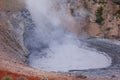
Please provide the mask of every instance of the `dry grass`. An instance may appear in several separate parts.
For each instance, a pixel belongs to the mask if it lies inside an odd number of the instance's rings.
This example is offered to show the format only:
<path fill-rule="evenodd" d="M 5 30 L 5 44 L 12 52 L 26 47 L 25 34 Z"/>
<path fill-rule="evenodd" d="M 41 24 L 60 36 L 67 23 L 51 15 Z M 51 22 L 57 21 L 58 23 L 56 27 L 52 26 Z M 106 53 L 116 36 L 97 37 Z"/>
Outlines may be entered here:
<path fill-rule="evenodd" d="M 25 6 L 25 1 L 23 0 L 0 0 L 0 10 L 3 11 L 17 11 L 23 9 Z"/>

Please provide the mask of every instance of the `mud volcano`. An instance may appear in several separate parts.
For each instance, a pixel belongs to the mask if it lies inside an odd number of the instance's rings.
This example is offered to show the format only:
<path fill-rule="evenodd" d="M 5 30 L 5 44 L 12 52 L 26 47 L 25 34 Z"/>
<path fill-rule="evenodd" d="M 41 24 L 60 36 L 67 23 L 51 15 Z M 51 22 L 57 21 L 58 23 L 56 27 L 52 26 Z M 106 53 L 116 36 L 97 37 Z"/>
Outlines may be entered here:
<path fill-rule="evenodd" d="M 5 11 L 7 12 L 1 11 L 0 14 L 0 45 L 0 52 L 1 50 L 0 57 L 1 60 L 0 65 L 0 80 L 4 76 L 8 75 L 16 78 L 14 80 L 18 79 L 16 77 L 25 77 L 29 79 L 30 80 L 41 80 L 45 79 L 52 80 L 79 80 L 83 79 L 88 80 L 119 80 L 120 70 L 120 42 L 114 40 L 102 39 L 90 38 L 84 33 L 83 28 L 85 25 L 84 23 L 89 14 L 89 13 L 85 8 L 81 8 L 79 18 L 80 23 L 79 25 L 75 18 L 70 14 L 69 9 L 66 4 L 70 1 L 64 0 L 60 0 L 62 1 L 56 0 L 37 0 L 35 1 L 31 0 L 27 0 L 26 3 L 26 8 L 13 12 Z"/>
<path fill-rule="evenodd" d="M 38 69 L 50 71 L 60 71 L 79 70 L 94 69 L 99 68 L 103 68 L 107 67 L 111 65 L 111 59 L 108 55 L 103 52 L 100 52 L 96 50 L 93 48 L 87 47 L 87 43 L 84 42 L 80 40 L 80 35 L 78 36 L 76 31 L 74 31 L 76 27 L 76 23 L 77 24 L 72 16 L 67 12 L 68 10 L 68 9 L 65 4 L 68 3 L 64 1 L 64 0 L 60 2 L 58 0 L 50 1 L 47 0 L 43 1 L 32 1 L 32 0 L 27 2 L 28 4 L 28 9 L 30 12 L 32 16 L 32 19 L 36 22 L 34 22 L 36 26 L 32 27 L 34 28 L 29 28 L 29 30 L 25 30 L 26 34 L 24 34 L 25 38 L 25 44 L 29 51 L 30 51 L 30 55 L 28 61 L 30 66 L 31 66 Z M 81 16 L 87 16 L 87 11 L 83 9 L 82 11 L 81 9 Z M 81 23 L 84 19 L 85 18 L 81 17 Z M 80 25 L 82 25 L 83 24 L 79 24 L 79 27 L 85 27 Z M 56 7 L 59 7 L 59 9 L 56 9 Z M 79 33 L 81 30 L 80 28 Z"/>

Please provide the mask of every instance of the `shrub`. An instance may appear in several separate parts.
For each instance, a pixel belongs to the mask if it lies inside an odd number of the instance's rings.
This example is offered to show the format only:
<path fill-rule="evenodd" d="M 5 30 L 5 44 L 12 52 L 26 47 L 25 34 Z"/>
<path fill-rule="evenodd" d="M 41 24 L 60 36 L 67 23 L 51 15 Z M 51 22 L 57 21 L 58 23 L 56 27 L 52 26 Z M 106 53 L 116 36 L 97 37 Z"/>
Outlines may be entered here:
<path fill-rule="evenodd" d="M 102 16 L 103 14 L 103 7 L 101 6 L 97 9 L 96 14 L 96 23 L 101 24 L 102 24 L 103 20 L 104 20 Z"/>
<path fill-rule="evenodd" d="M 48 79 L 44 77 L 40 80 L 48 80 Z"/>
<path fill-rule="evenodd" d="M 114 16 L 116 16 L 120 17 L 120 9 L 118 10 L 114 13 Z"/>
<path fill-rule="evenodd" d="M 108 3 L 104 1 L 106 0 L 99 0 L 99 2 L 97 3 L 101 4 L 99 3 L 103 4 Z"/>
<path fill-rule="evenodd" d="M 21 77 L 16 80 L 29 80 L 27 78 Z"/>
<path fill-rule="evenodd" d="M 87 76 L 80 74 L 75 76 L 78 78 L 85 79 L 87 78 Z"/>
<path fill-rule="evenodd" d="M 109 27 L 105 29 L 107 30 L 105 31 L 109 31 L 113 28 Z"/>
<path fill-rule="evenodd" d="M 96 3 L 97 3 L 97 0 L 92 0 Z"/>
<path fill-rule="evenodd" d="M 5 76 L 5 78 L 4 76 L 2 80 L 12 80 L 11 77 L 7 76 Z"/>

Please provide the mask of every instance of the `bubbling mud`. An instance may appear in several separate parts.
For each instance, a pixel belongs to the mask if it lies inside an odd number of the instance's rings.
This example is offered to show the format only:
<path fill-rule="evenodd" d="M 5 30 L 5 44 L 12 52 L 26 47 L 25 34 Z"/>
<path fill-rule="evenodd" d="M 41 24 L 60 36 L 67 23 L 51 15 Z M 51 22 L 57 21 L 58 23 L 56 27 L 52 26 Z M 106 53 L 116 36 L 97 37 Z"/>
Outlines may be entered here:
<path fill-rule="evenodd" d="M 84 42 L 79 39 L 81 38 L 77 36 L 78 31 L 81 31 L 82 24 L 80 25 L 78 25 L 74 19 L 74 17 L 70 15 L 66 3 L 67 0 L 34 0 L 27 0 L 27 7 L 31 13 L 31 14 L 36 26 L 29 34 L 31 34 L 31 37 L 28 37 L 25 43 L 26 46 L 30 52 L 30 55 L 28 61 L 29 61 L 29 65 L 33 67 L 41 70 L 54 71 L 61 71 L 78 70 L 83 70 L 101 68 L 105 68 L 111 65 L 111 58 L 106 54 L 102 52 L 100 52 L 92 48 L 87 47 L 87 43 Z M 85 15 L 88 13 L 84 10 L 80 10 L 83 11 L 81 15 Z M 79 26 L 79 28 L 76 28 L 76 25 Z M 80 18 L 81 22 L 83 17 Z"/>

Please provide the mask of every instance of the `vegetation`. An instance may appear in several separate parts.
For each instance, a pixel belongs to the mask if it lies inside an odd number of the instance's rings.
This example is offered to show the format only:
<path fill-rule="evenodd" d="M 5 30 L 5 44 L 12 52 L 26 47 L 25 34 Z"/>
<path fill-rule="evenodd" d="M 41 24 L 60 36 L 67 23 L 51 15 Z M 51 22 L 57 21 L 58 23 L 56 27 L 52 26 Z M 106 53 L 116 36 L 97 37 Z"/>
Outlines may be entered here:
<path fill-rule="evenodd" d="M 12 80 L 11 77 L 7 76 L 5 76 L 5 78 L 4 76 L 2 80 Z"/>
<path fill-rule="evenodd" d="M 84 8 L 88 9 L 88 5 L 85 0 L 84 4 Z"/>
<path fill-rule="evenodd" d="M 17 80 L 28 80 L 26 78 L 20 77 L 22 78 L 18 78 Z"/>
<path fill-rule="evenodd" d="M 120 9 L 116 11 L 114 15 L 118 18 L 120 18 Z"/>
<path fill-rule="evenodd" d="M 118 10 L 117 9 L 116 14 L 120 14 L 120 10 Z"/>
<path fill-rule="evenodd" d="M 108 2 L 104 0 L 92 0 L 96 3 L 102 4 L 106 4 Z"/>
<path fill-rule="evenodd" d="M 97 3 L 102 4 L 108 3 L 104 0 L 98 0 L 100 1 Z"/>
<path fill-rule="evenodd" d="M 103 20 L 104 20 L 102 16 L 103 14 L 103 7 L 101 6 L 97 9 L 96 14 L 96 23 L 101 24 L 102 24 Z"/>
<path fill-rule="evenodd" d="M 109 27 L 105 29 L 107 30 L 105 31 L 110 31 L 112 29 Z"/>
<path fill-rule="evenodd" d="M 85 79 L 88 77 L 83 75 L 80 74 L 80 75 L 75 76 L 78 78 Z"/>
<path fill-rule="evenodd" d="M 40 80 L 48 80 L 48 79 L 44 77 Z"/>
<path fill-rule="evenodd" d="M 96 3 L 97 3 L 97 0 L 92 0 Z"/>

